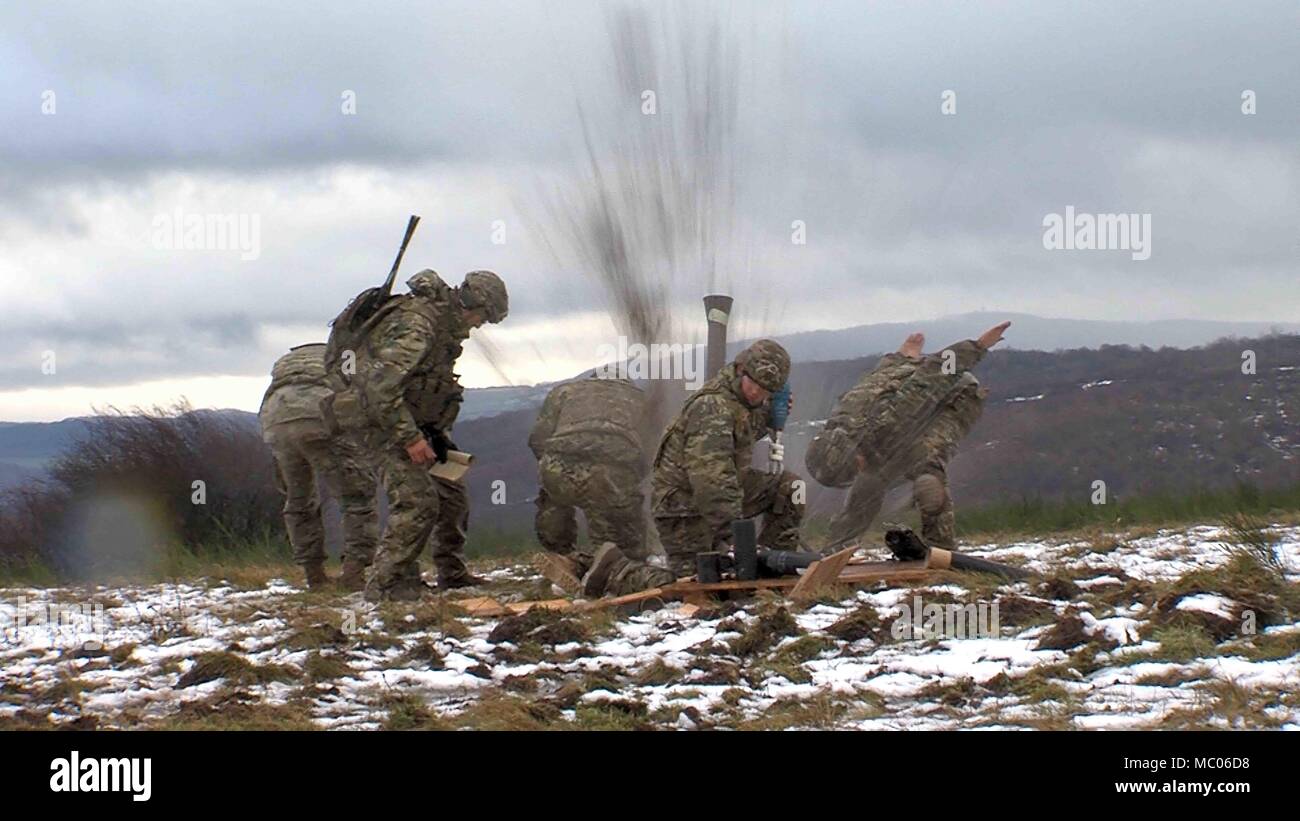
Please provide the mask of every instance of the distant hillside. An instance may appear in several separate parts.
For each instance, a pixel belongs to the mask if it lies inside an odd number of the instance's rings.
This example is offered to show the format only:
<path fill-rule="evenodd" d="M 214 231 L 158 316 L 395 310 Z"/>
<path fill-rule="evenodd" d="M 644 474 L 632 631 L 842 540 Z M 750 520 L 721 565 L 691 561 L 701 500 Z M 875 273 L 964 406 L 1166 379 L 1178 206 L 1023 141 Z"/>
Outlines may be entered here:
<path fill-rule="evenodd" d="M 0 461 L 37 466 L 43 461 L 57 454 L 86 429 L 85 421 L 75 418 L 45 423 L 18 423 L 6 422 L 0 423 Z"/>
<path fill-rule="evenodd" d="M 507 386 L 467 389 L 460 413 L 459 419 L 466 420 L 489 417 L 516 410 L 539 407 L 550 388 L 550 383 L 533 386 Z"/>
<path fill-rule="evenodd" d="M 914 330 L 926 333 L 928 351 L 973 336 L 1005 319 L 1014 322 L 1001 349 L 1052 351 L 1109 346 L 1195 348 L 1229 337 L 1254 338 L 1277 332 L 1300 333 L 1300 323 L 1211 321 L 1207 320 L 1111 321 L 1047 318 L 1028 314 L 976 312 L 930 320 L 864 325 L 838 330 L 823 330 L 784 335 L 778 337 L 797 363 L 850 360 L 896 350 L 903 339 Z M 460 418 L 467 421 L 540 405 L 551 385 L 468 389 Z M 727 348 L 732 356 L 753 340 L 734 340 Z"/>
<path fill-rule="evenodd" d="M 844 360 L 896 350 L 906 335 L 916 330 L 926 334 L 928 351 L 962 339 L 971 338 L 1000 321 L 1011 320 L 1013 324 L 1002 347 L 1006 349 L 1052 351 L 1115 345 L 1186 348 L 1202 346 L 1226 337 L 1254 338 L 1277 332 L 1300 333 L 1300 323 L 1212 321 L 1207 320 L 1112 321 L 1048 318 L 1027 314 L 975 312 L 929 320 L 871 324 L 836 330 L 822 330 L 784 335 L 779 338 L 796 362 Z M 739 340 L 728 346 L 733 355 L 751 340 Z"/>
<path fill-rule="evenodd" d="M 0 492 L 40 477 L 43 472 L 38 468 L 34 468 L 8 461 L 0 461 Z"/>

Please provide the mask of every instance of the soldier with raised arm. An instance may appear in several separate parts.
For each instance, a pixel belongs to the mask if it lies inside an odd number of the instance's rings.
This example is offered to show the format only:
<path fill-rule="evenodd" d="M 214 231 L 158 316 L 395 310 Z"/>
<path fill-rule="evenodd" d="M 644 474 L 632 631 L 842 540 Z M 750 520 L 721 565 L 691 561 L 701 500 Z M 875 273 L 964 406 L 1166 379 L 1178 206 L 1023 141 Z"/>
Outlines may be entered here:
<path fill-rule="evenodd" d="M 869 528 L 879 514 L 886 492 L 903 482 L 911 481 L 913 501 L 921 516 L 923 538 L 929 545 L 951 550 L 956 546 L 955 517 L 948 485 L 947 466 L 961 441 L 981 416 L 985 392 L 971 370 L 999 340 L 1011 323 L 1005 322 L 986 330 L 978 339 L 960 341 L 935 354 L 923 355 L 924 335 L 912 333 L 896 353 L 885 354 L 874 369 L 863 376 L 860 382 L 840 397 L 822 433 L 813 439 L 804 458 L 809 474 L 824 486 L 851 488 L 842 509 L 832 520 L 829 537 L 834 541 L 852 538 Z"/>

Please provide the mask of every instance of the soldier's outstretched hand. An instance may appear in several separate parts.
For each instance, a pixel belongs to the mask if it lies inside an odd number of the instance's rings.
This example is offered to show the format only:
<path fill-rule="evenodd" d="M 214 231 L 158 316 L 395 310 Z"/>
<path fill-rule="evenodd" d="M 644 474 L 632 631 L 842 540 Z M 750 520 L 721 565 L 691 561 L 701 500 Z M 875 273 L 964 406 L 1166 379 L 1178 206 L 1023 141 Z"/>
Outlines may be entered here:
<path fill-rule="evenodd" d="M 899 349 L 899 353 L 914 359 L 922 356 L 925 337 L 923 333 L 917 332 L 909 335 Z"/>
<path fill-rule="evenodd" d="M 977 343 L 986 350 L 991 348 L 1003 339 L 1003 334 L 1010 325 L 1011 321 L 1005 321 L 987 330 L 978 338 Z"/>

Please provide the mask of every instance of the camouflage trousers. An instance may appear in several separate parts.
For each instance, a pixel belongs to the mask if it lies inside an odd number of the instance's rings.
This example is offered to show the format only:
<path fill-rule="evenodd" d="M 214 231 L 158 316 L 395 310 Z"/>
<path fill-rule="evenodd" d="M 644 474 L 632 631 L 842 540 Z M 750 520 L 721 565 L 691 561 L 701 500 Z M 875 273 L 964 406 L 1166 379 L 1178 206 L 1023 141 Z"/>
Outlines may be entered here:
<path fill-rule="evenodd" d="M 831 522 L 830 532 L 835 536 L 845 536 L 864 531 L 871 526 L 879 515 L 885 496 L 890 489 L 908 481 L 912 483 L 912 504 L 920 513 L 923 540 L 931 546 L 953 550 L 956 544 L 955 515 L 947 478 L 947 465 L 955 453 L 960 439 L 964 432 L 959 423 L 952 415 L 941 414 L 922 439 L 904 458 L 895 460 L 897 466 L 887 466 L 884 470 L 868 465 L 866 470 L 857 475 L 849 491 L 842 509 Z"/>
<path fill-rule="evenodd" d="M 586 517 L 590 545 L 597 546 L 607 541 L 615 543 L 628 557 L 639 559 L 645 555 L 645 524 L 643 508 L 642 478 L 633 466 L 620 464 L 598 464 L 590 460 L 549 453 L 539 459 L 539 490 L 536 500 L 535 530 L 539 543 L 548 551 L 564 554 L 572 553 L 578 540 L 576 510 L 581 509 Z"/>
<path fill-rule="evenodd" d="M 675 582 L 677 577 L 675 573 L 668 569 L 649 564 L 640 560 L 626 557 L 617 561 L 611 569 L 603 589 L 598 595 L 613 596 L 628 595 Z M 595 551 L 601 546 L 598 544 L 575 551 L 570 555 L 578 564 L 578 574 L 581 578 L 591 569 Z"/>
<path fill-rule="evenodd" d="M 761 515 L 761 529 L 758 540 L 760 546 L 785 550 L 798 548 L 799 529 L 805 509 L 802 480 L 797 474 L 787 471 L 777 475 L 751 468 L 741 470 L 740 478 L 743 495 L 741 517 L 748 518 Z M 703 517 L 692 515 L 672 516 L 660 515 L 655 517 L 655 523 L 671 568 L 680 576 L 694 575 L 695 554 L 708 551 L 731 540 L 730 521 L 716 528 Z"/>
<path fill-rule="evenodd" d="M 369 565 L 374 557 L 378 529 L 375 508 L 376 485 L 373 473 L 349 443 L 343 440 L 282 438 L 272 445 L 278 487 L 285 496 L 283 517 L 293 550 L 294 562 L 302 566 L 325 562 L 324 531 L 320 512 L 319 491 L 322 486 L 339 499 L 343 517 L 343 558 Z"/>
<path fill-rule="evenodd" d="M 954 507 L 948 489 L 946 471 L 942 465 L 925 465 L 922 469 L 910 471 L 904 477 L 885 477 L 868 472 L 860 473 L 849 491 L 844 507 L 831 523 L 831 532 L 836 533 L 845 526 L 841 521 L 851 510 L 858 532 L 868 529 L 879 515 L 885 496 L 889 490 L 905 481 L 912 481 L 912 504 L 918 510 L 921 520 L 921 536 L 928 545 L 952 550 L 956 543 Z"/>
<path fill-rule="evenodd" d="M 383 590 L 420 578 L 418 559 L 427 542 L 431 544 L 432 555 L 440 583 L 457 581 L 469 575 L 464 556 L 469 510 L 468 494 L 465 485 L 433 477 L 429 473 L 429 465 L 415 465 L 401 447 L 391 446 L 384 449 L 380 471 L 388 503 L 388 517 L 368 586 Z"/>

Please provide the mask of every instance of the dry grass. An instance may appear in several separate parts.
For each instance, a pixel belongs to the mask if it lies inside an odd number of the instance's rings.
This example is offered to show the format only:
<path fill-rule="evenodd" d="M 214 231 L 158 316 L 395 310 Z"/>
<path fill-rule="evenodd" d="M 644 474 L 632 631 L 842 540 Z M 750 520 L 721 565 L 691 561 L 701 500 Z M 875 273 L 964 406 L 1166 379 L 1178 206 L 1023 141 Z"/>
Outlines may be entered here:
<path fill-rule="evenodd" d="M 740 720 L 734 725 L 736 729 L 747 730 L 832 729 L 847 721 L 876 717 L 885 713 L 884 699 L 873 693 L 863 693 L 853 697 L 848 697 L 826 691 L 820 691 L 813 696 L 778 700 L 766 709 L 760 716 Z"/>
<path fill-rule="evenodd" d="M 386 712 L 386 717 L 382 725 L 383 729 L 404 731 L 417 730 L 448 730 L 454 728 L 451 724 L 430 710 L 423 700 L 412 694 L 393 694 L 384 695 L 377 705 Z"/>
<path fill-rule="evenodd" d="M 496 731 L 521 731 L 563 728 L 568 724 L 563 719 L 560 708 L 547 701 L 525 699 L 500 690 L 493 689 L 482 692 L 482 696 L 449 721 L 457 728 Z"/>
<path fill-rule="evenodd" d="M 201 654 L 195 658 L 195 664 L 179 678 L 175 686 L 180 689 L 221 679 L 229 685 L 253 685 L 274 682 L 287 682 L 297 680 L 300 674 L 295 668 L 277 664 L 257 665 L 234 653 L 227 651 L 215 651 Z"/>
<path fill-rule="evenodd" d="M 1284 705 L 1284 694 L 1273 690 L 1248 688 L 1230 680 L 1214 679 L 1197 686 L 1198 700 L 1195 706 L 1172 711 L 1159 724 L 1160 729 L 1192 730 L 1219 729 L 1274 729 L 1286 722 L 1265 711 Z"/>
<path fill-rule="evenodd" d="M 304 700 L 295 700 L 282 704 L 269 704 L 239 689 L 226 688 L 206 699 L 183 704 L 177 711 L 165 717 L 147 722 L 144 726 L 148 729 L 167 730 L 240 730 L 257 731 L 280 730 L 315 730 L 319 728 L 312 722 L 309 703 Z"/>

